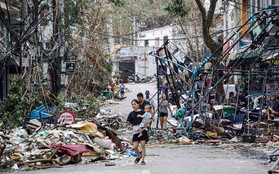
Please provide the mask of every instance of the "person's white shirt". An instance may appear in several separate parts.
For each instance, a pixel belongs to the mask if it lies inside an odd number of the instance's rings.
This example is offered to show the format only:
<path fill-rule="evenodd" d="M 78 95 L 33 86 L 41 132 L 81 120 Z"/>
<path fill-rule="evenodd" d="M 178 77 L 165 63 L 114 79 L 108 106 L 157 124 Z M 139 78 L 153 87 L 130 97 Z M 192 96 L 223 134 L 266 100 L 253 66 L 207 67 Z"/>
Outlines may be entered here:
<path fill-rule="evenodd" d="M 154 100 L 150 98 L 149 99 L 145 98 L 145 100 L 149 102 L 152 107 L 154 106 Z"/>

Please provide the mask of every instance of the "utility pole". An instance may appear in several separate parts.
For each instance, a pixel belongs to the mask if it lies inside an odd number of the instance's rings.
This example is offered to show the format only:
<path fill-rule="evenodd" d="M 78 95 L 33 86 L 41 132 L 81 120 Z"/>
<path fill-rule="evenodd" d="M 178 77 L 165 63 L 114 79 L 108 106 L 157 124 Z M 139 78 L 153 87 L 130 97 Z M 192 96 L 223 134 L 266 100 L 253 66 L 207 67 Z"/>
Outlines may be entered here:
<path fill-rule="evenodd" d="M 58 52 L 58 56 L 59 66 L 57 67 L 58 69 L 58 77 L 59 79 L 58 83 L 59 87 L 59 91 L 57 92 L 60 92 L 60 90 L 64 89 L 65 82 L 66 81 L 64 81 L 62 85 L 62 77 L 65 80 L 66 76 L 64 71 L 63 75 L 62 72 L 62 63 L 64 58 L 65 50 L 65 45 L 66 45 L 64 41 L 65 41 L 64 36 L 65 38 L 65 31 L 64 27 L 58 27 L 58 46 L 59 44 Z M 58 21 L 59 26 L 65 26 L 64 19 L 64 0 L 59 0 L 58 5 L 58 15 L 59 19 Z"/>
<path fill-rule="evenodd" d="M 137 30 L 136 23 L 136 19 L 134 15 L 133 17 L 133 46 L 136 46 L 136 34 Z"/>
<path fill-rule="evenodd" d="M 53 0 L 52 2 L 54 14 L 53 12 L 53 34 L 52 38 L 53 42 L 52 43 L 52 47 L 56 47 L 58 44 L 58 49 L 55 49 L 53 55 L 54 59 L 51 63 L 50 66 L 51 86 L 51 93 L 56 96 L 57 96 L 60 90 L 61 84 L 61 65 L 60 48 L 62 43 L 61 38 L 61 33 L 59 25 L 61 22 L 61 12 L 63 4 L 63 0 Z"/>
<path fill-rule="evenodd" d="M 27 2 L 26 0 L 22 0 L 21 5 L 21 9 L 22 7 L 21 12 L 20 27 L 20 36 L 19 40 L 23 39 L 22 38 L 22 35 L 25 27 L 25 23 L 24 19 L 25 21 L 27 16 L 28 11 Z M 23 47 L 21 43 L 19 47 L 20 47 L 20 74 L 22 70 L 22 55 Z"/>
<path fill-rule="evenodd" d="M 107 13 L 108 17 L 107 15 L 107 19 L 108 21 L 106 26 L 107 30 L 109 36 L 112 36 L 113 34 L 113 30 L 112 25 L 113 21 L 112 17 L 110 13 Z M 112 37 L 108 37 L 108 52 L 110 55 L 113 51 L 114 43 L 114 38 Z M 110 11 L 111 9 L 111 7 L 108 3 L 107 5 L 107 10 Z"/>

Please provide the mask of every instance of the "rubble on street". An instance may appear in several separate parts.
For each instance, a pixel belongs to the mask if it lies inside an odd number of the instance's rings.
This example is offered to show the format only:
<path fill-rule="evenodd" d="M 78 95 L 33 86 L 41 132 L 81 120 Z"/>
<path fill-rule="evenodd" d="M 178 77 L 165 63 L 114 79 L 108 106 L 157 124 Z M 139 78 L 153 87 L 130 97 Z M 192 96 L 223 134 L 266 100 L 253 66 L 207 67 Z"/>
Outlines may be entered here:
<path fill-rule="evenodd" d="M 145 156 L 149 147 L 172 146 L 183 149 L 205 146 L 209 149 L 219 148 L 236 151 L 244 156 L 268 161 L 271 166 L 269 173 L 279 173 L 279 21 L 279 0 L 242 0 L 232 1 L 226 0 L 158 1 L 136 1 L 120 0 L 116 1 L 60 0 L 23 1 L 15 0 L 0 0 L 0 145 L 0 171 L 33 170 L 60 167 L 71 164 L 100 163 L 108 169 L 124 158 L 134 158 L 134 164 L 146 165 Z M 136 94 L 130 95 L 130 84 Z M 174 168 L 180 168 L 178 162 Z M 189 156 L 181 154 L 184 159 Z M 118 110 L 113 108 L 119 104 Z M 120 112 L 126 112 L 123 117 Z"/>
<path fill-rule="evenodd" d="M 92 163 L 102 161 L 107 166 L 113 166 L 117 161 L 127 157 L 135 157 L 137 156 L 130 141 L 128 136 L 131 135 L 131 127 L 127 126 L 126 121 L 119 115 L 108 110 L 101 109 L 99 113 L 90 119 L 92 121 L 78 121 L 78 117 L 74 120 L 70 117 L 66 117 L 66 120 L 59 120 L 58 124 L 43 124 L 37 119 L 33 119 L 27 122 L 24 127 L 20 127 L 10 130 L 1 130 L 0 137 L 1 170 L 9 169 L 18 170 L 43 169 L 62 166 L 69 164 L 73 164 Z M 239 129 L 233 129 L 233 125 L 227 120 L 221 124 L 212 124 L 208 125 L 197 118 L 192 124 L 192 130 L 188 131 L 189 126 L 181 127 L 177 126 L 166 129 L 158 129 L 154 128 L 150 129 L 150 139 L 149 146 L 155 146 L 165 144 L 192 145 L 219 146 L 223 148 L 234 149 L 243 149 L 243 154 L 247 148 L 257 151 L 262 150 L 266 152 L 270 152 L 279 146 L 279 136 L 271 133 L 277 131 L 276 127 L 268 126 L 268 134 L 264 136 L 265 128 L 261 130 L 263 134 L 252 142 L 248 143 L 240 136 Z M 260 155 L 259 158 L 264 158 Z"/>
<path fill-rule="evenodd" d="M 72 112 L 68 110 L 61 112 L 56 121 L 50 120 L 57 123 L 49 123 L 50 119 L 47 117 L 52 115 L 42 106 L 32 111 L 30 115 L 30 119 L 24 126 L 9 130 L 6 129 L 0 130 L 0 170 L 11 169 L 17 170 L 42 169 L 53 167 L 57 167 L 68 164 L 74 164 L 99 161 L 100 160 L 113 160 L 128 153 L 127 149 L 131 149 L 129 141 L 123 141 L 118 137 L 114 131 L 126 126 L 126 123 L 117 115 L 105 110 L 100 110 L 99 114 L 95 115 L 90 118 L 91 121 L 85 121 L 84 117 L 80 118 Z M 77 105 L 73 103 L 65 103 L 66 108 L 73 110 Z M 114 104 L 118 102 L 105 101 Z"/>

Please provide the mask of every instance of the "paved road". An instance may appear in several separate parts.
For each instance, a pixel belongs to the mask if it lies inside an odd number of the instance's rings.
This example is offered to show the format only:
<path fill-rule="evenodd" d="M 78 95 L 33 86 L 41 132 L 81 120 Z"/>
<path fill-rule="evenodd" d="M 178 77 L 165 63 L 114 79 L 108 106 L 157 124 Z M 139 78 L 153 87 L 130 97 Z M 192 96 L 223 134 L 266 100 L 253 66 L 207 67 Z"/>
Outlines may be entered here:
<path fill-rule="evenodd" d="M 131 102 L 132 100 L 138 98 L 136 97 L 139 92 L 142 92 L 145 96 L 145 91 L 148 90 L 150 91 L 150 96 L 152 97 L 157 92 L 156 83 L 132 83 L 130 84 L 125 84 L 125 87 L 129 89 L 130 92 L 125 93 L 125 95 L 127 98 L 121 101 L 121 104 L 115 104 L 104 107 L 101 108 L 106 109 L 111 109 L 113 113 L 114 112 L 119 113 L 125 118 L 127 118 L 128 114 L 132 111 Z M 157 95 L 154 96 L 155 105 L 157 106 Z M 152 127 L 156 127 L 156 122 L 153 122 Z M 155 116 L 155 120 L 157 119 Z"/>
<path fill-rule="evenodd" d="M 106 167 L 104 162 L 92 163 L 81 165 L 68 165 L 61 168 L 54 168 L 46 170 L 19 172 L 21 174 L 45 174 L 49 173 L 54 174 L 84 174 L 82 173 L 91 174 L 171 174 L 214 174 L 258 174 L 267 173 L 267 171 L 270 166 L 262 165 L 267 162 L 265 161 L 247 158 L 242 156 L 232 149 L 229 150 L 226 148 L 207 146 L 187 145 L 158 145 L 156 146 L 148 144 L 147 155 L 146 161 L 147 165 L 143 166 L 138 164 L 137 165 L 133 163 L 135 157 L 129 157 L 115 161 L 116 166 L 112 166 Z M 130 102 L 134 97 L 135 99 L 138 92 L 144 92 L 147 88 L 153 95 L 156 91 L 155 84 L 128 84 L 127 86 L 132 92 L 126 94 L 127 98 L 122 101 L 120 105 L 110 105 L 109 107 L 121 112 L 124 117 L 127 117 L 128 113 L 132 110 L 131 107 Z"/>
<path fill-rule="evenodd" d="M 181 174 L 229 174 L 260 174 L 267 173 L 269 166 L 263 165 L 264 161 L 246 158 L 231 150 L 227 150 L 219 147 L 188 145 L 170 145 L 166 146 L 158 146 L 148 147 L 146 162 L 145 166 L 133 163 L 134 158 L 130 157 L 115 161 L 116 166 L 105 167 L 104 162 L 86 164 L 84 165 L 68 165 L 61 168 L 26 172 L 19 172 L 19 174 L 45 174 L 49 173 L 54 174 L 80 174 L 84 173 L 89 174 Z"/>
<path fill-rule="evenodd" d="M 145 91 L 148 90 L 150 91 L 150 96 L 153 96 L 153 94 L 156 94 L 157 91 L 155 83 L 150 83 L 142 84 L 136 83 L 132 83 L 130 84 L 125 84 L 125 87 L 129 89 L 130 92 L 126 92 L 125 95 L 127 98 L 121 101 L 121 104 L 114 104 L 107 106 L 101 108 L 104 109 L 111 109 L 112 112 L 120 113 L 124 118 L 127 118 L 128 114 L 132 111 L 131 102 L 132 100 L 138 98 L 136 97 L 139 92 L 142 92 L 145 96 Z M 157 102 L 157 95 L 155 95 L 154 100 L 155 99 Z"/>

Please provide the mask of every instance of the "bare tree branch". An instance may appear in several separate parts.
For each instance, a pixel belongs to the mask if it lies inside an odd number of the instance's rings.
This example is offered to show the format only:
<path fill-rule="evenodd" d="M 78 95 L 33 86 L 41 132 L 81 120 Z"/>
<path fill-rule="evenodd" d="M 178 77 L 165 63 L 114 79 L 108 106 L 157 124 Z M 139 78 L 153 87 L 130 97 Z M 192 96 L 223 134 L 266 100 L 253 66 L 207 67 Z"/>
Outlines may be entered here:
<path fill-rule="evenodd" d="M 213 20 L 215 8 L 216 8 L 216 4 L 218 0 L 210 0 L 210 5 L 207 15 L 207 24 L 208 26 L 206 27 L 210 28 Z"/>
<path fill-rule="evenodd" d="M 206 15 L 206 11 L 201 0 L 195 0 L 201 13 L 202 19 L 202 26 L 204 41 L 207 47 L 210 49 L 211 53 L 213 53 L 218 49 L 219 45 L 220 44 L 215 41 L 214 41 L 210 33 L 210 30 L 209 30 L 212 24 L 214 13 L 217 1 L 218 0 L 211 0 L 210 3 L 211 3 L 210 6 L 208 14 L 208 16 Z M 216 55 L 216 57 L 219 57 L 221 53 L 220 50 Z"/>

